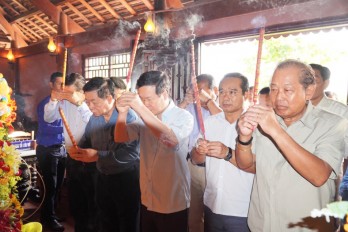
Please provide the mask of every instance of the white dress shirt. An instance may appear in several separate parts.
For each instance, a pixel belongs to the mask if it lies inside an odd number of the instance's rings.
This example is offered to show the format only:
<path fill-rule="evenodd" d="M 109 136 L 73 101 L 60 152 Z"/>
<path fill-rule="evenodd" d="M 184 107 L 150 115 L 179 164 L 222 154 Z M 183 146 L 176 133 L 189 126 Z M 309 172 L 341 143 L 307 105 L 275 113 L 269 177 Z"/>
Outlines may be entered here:
<path fill-rule="evenodd" d="M 147 207 L 147 210 L 165 214 L 170 213 L 178 212 L 189 208 L 190 202 L 190 175 L 186 159 L 188 151 L 188 146 L 189 136 L 193 127 L 193 118 L 191 114 L 185 110 L 178 107 L 171 101 L 168 107 L 162 114 L 162 122 L 172 129 L 178 141 L 178 145 L 174 148 L 170 148 L 163 144 L 151 131 L 144 123 L 141 119 L 127 125 L 128 134 L 131 141 L 139 138 L 140 144 L 140 177 L 141 199 L 142 204 Z"/>
<path fill-rule="evenodd" d="M 63 111 L 75 140 L 78 144 L 85 131 L 85 128 L 92 114 L 88 107 L 84 101 L 79 107 L 73 104 L 66 100 L 58 101 L 54 101 L 50 100 L 45 106 L 44 111 L 44 120 L 49 123 L 61 118 L 58 108 L 61 107 Z M 72 146 L 72 143 L 64 125 L 64 132 L 65 144 L 67 147 Z"/>
<path fill-rule="evenodd" d="M 222 159 L 206 156 L 206 174 L 207 184 L 204 195 L 204 204 L 211 209 L 213 213 L 222 215 L 242 217 L 247 217 L 254 175 L 255 174 L 248 173 L 241 170 L 229 162 Z M 236 130 L 236 122 L 230 124 L 225 118 L 224 112 L 208 117 L 204 122 L 206 133 L 205 135 L 207 140 L 212 141 L 218 141 L 235 150 L 235 141 L 238 134 Z"/>

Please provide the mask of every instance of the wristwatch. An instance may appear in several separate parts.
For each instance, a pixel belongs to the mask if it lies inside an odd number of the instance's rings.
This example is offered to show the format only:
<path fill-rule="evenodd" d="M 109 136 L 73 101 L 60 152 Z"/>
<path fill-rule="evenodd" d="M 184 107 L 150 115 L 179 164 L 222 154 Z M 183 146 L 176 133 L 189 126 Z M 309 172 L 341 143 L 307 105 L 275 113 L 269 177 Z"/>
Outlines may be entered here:
<path fill-rule="evenodd" d="M 224 159 L 224 160 L 229 162 L 233 155 L 232 150 L 229 146 L 228 148 L 228 152 L 225 158 Z"/>

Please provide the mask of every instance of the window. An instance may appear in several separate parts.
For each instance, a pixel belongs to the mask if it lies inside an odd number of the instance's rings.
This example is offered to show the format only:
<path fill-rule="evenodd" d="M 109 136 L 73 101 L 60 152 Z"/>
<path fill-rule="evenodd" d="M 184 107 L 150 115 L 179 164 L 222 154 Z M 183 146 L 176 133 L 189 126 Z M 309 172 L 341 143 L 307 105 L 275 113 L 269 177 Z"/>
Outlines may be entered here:
<path fill-rule="evenodd" d="M 97 56 L 85 58 L 85 71 L 84 69 L 86 80 L 94 77 L 115 77 L 126 78 L 128 72 L 130 60 L 130 53 L 128 52 L 126 53 L 120 53 L 108 55 Z"/>
<path fill-rule="evenodd" d="M 263 40 L 263 47 L 260 72 L 259 89 L 269 85 L 274 69 L 279 62 L 288 59 L 298 59 L 307 63 L 315 63 L 323 65 L 329 68 L 331 72 L 330 84 L 326 90 L 332 91 L 336 94 L 339 101 L 346 104 L 347 98 L 347 94 L 348 76 L 346 71 L 346 67 L 348 62 L 348 49 L 345 45 L 348 40 L 348 30 L 344 27 L 333 29 L 318 30 L 311 32 L 299 33 L 292 35 L 268 38 Z M 235 39 L 232 38 L 228 39 L 223 39 L 212 41 L 201 42 L 200 73 L 208 73 L 214 76 L 217 85 L 225 74 L 232 72 L 239 72 L 248 77 L 250 86 L 254 85 L 256 61 L 258 45 L 258 40 L 251 38 L 241 38 Z"/>

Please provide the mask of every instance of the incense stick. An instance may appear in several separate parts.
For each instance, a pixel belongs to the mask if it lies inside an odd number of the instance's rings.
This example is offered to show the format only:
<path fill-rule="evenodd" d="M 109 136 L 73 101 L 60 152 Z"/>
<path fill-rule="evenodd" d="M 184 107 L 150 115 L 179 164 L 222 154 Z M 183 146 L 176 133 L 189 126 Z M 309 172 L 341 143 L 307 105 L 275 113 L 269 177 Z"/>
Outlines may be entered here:
<path fill-rule="evenodd" d="M 265 29 L 263 26 L 262 28 L 260 28 L 259 36 L 259 40 L 258 49 L 256 66 L 255 79 L 254 87 L 253 100 L 254 104 L 256 104 L 258 100 L 258 93 L 259 83 L 260 69 L 262 53 L 262 49 L 263 41 L 264 37 Z"/>
<path fill-rule="evenodd" d="M 129 83 L 131 77 L 134 64 L 136 53 L 138 45 L 139 40 L 140 38 L 141 30 L 140 28 L 137 32 L 135 39 L 135 41 L 133 47 L 132 53 L 131 55 L 129 68 L 126 80 L 127 84 Z"/>
<path fill-rule="evenodd" d="M 63 68 L 62 75 L 63 75 L 62 78 L 62 87 L 64 91 L 66 77 L 67 61 L 67 50 L 65 47 L 64 56 Z"/>
<path fill-rule="evenodd" d="M 59 107 L 59 112 L 61 116 L 62 120 L 67 132 L 74 147 L 77 148 L 77 144 L 75 139 L 68 124 L 67 120 L 63 111 L 61 107 Z"/>

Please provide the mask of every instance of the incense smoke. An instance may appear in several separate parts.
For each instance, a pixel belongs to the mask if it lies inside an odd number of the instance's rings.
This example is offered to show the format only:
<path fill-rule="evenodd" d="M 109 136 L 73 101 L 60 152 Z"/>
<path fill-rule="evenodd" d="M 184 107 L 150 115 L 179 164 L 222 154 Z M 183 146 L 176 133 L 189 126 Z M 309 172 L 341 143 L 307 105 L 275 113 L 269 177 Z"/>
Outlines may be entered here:
<path fill-rule="evenodd" d="M 261 15 L 258 16 L 252 19 L 251 24 L 256 28 L 266 27 L 265 26 L 267 21 L 265 17 Z"/>
<path fill-rule="evenodd" d="M 132 22 L 127 21 L 123 20 L 120 20 L 118 24 L 117 29 L 115 32 L 115 37 L 124 37 L 128 36 L 130 31 L 132 31 L 136 30 L 141 29 L 141 27 L 140 23 L 136 21 Z"/>
<path fill-rule="evenodd" d="M 68 61 L 70 67 L 73 66 L 78 66 L 80 63 L 80 55 L 77 53 L 70 53 L 69 59 L 69 63 Z"/>

